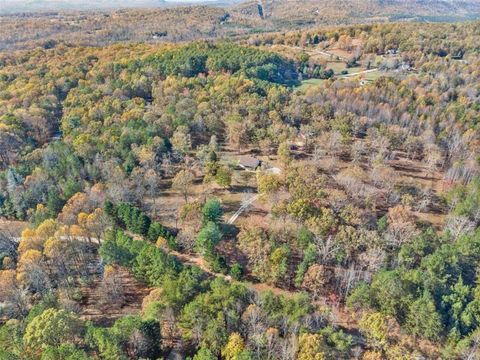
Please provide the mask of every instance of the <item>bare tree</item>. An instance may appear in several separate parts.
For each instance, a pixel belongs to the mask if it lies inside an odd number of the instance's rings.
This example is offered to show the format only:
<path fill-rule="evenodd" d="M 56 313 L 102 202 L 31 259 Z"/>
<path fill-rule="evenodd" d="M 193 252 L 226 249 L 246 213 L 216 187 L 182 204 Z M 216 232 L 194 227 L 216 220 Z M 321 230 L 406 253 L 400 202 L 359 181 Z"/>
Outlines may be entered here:
<path fill-rule="evenodd" d="M 173 157 L 169 154 L 164 154 L 162 158 L 161 165 L 160 167 L 166 177 L 170 177 L 174 175 L 174 168 L 172 158 Z"/>
<path fill-rule="evenodd" d="M 454 241 L 458 240 L 461 236 L 465 235 L 470 234 L 475 230 L 475 223 L 468 218 L 463 216 L 449 216 L 445 226 L 445 230 L 450 233 L 452 240 Z"/>
<path fill-rule="evenodd" d="M 325 239 L 321 238 L 323 237 L 316 236 L 314 240 L 317 249 L 318 257 L 320 264 L 327 264 L 333 259 L 336 252 L 340 249 L 340 245 L 335 241 L 333 236 L 329 236 Z"/>
<path fill-rule="evenodd" d="M 115 303 L 119 305 L 123 304 L 124 296 L 124 291 L 122 283 L 121 278 L 118 273 L 118 269 L 110 266 L 106 266 L 105 269 L 101 286 L 103 298 L 104 303 Z"/>
<path fill-rule="evenodd" d="M 18 255 L 17 249 L 18 247 L 18 243 L 19 239 L 14 237 L 13 235 L 6 231 L 0 231 L 0 254 L 3 254 L 7 256 L 13 260 L 16 260 Z"/>
<path fill-rule="evenodd" d="M 417 211 L 423 212 L 427 211 L 427 210 L 432 203 L 432 201 L 433 193 L 431 189 L 425 188 L 426 189 L 422 189 L 422 190 L 419 197 L 416 202 L 415 206 L 414 206 Z"/>
<path fill-rule="evenodd" d="M 3 131 L 0 131 L 0 169 L 4 169 L 8 167 L 16 158 L 17 153 L 21 144 L 21 140 L 17 135 Z"/>
<path fill-rule="evenodd" d="M 146 192 L 149 197 L 153 200 L 153 215 L 156 216 L 156 202 L 157 194 L 159 190 L 160 183 L 160 179 L 157 173 L 153 169 L 149 169 L 145 172 L 144 177 L 144 183 L 146 188 Z"/>
<path fill-rule="evenodd" d="M 361 141 L 356 141 L 352 144 L 351 149 L 351 159 L 353 164 L 358 165 L 361 161 L 366 151 L 366 147 L 364 143 Z"/>
<path fill-rule="evenodd" d="M 424 158 L 424 162 L 427 170 L 427 176 L 429 176 L 433 178 L 433 175 L 437 170 L 443 161 L 443 156 L 440 149 L 437 145 L 433 144 L 428 144 L 426 150 L 426 154 Z"/>
<path fill-rule="evenodd" d="M 368 249 L 364 252 L 359 255 L 359 260 L 361 264 L 366 264 L 368 270 L 373 273 L 378 271 L 384 266 L 387 256 L 386 252 L 382 249 L 378 247 L 374 247 Z"/>
<path fill-rule="evenodd" d="M 479 352 L 480 344 L 480 333 L 477 331 L 471 339 L 471 343 L 469 347 L 463 351 L 463 359 L 466 360 L 476 360 L 480 359 L 480 350 Z"/>
<path fill-rule="evenodd" d="M 191 187 L 195 178 L 195 176 L 192 171 L 185 169 L 177 173 L 174 179 L 173 180 L 172 187 L 178 191 L 183 195 L 186 204 L 188 201 L 188 197 L 190 193 L 191 189 Z"/>
<path fill-rule="evenodd" d="M 290 334 L 287 336 L 285 336 L 282 340 L 280 347 L 279 359 L 282 360 L 292 360 L 296 359 L 296 357 L 298 350 L 298 336 L 295 334 Z"/>

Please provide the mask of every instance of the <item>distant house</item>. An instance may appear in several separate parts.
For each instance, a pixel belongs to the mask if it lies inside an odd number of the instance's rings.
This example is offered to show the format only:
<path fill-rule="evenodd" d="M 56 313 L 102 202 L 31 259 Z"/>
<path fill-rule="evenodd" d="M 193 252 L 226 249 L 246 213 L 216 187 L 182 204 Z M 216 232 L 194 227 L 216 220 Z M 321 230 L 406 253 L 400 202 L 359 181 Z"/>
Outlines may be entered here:
<path fill-rule="evenodd" d="M 239 163 L 238 161 L 239 166 L 246 170 L 256 170 L 261 165 L 261 161 L 253 156 L 247 156 L 241 156 L 239 159 Z"/>

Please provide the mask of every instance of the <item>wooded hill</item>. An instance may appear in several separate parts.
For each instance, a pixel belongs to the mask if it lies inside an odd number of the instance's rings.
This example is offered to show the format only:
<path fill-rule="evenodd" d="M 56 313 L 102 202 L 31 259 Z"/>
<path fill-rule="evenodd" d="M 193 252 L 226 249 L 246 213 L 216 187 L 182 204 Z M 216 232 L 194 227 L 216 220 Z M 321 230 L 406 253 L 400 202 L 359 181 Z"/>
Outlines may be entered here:
<path fill-rule="evenodd" d="M 233 5 L 172 6 L 167 8 L 145 9 L 128 9 L 112 11 L 65 12 L 59 11 L 43 13 L 21 13 L 1 16 L 0 50 L 4 49 L 29 48 L 33 46 L 51 47 L 57 41 L 85 45 L 104 45 L 126 41 L 155 43 L 162 42 L 177 42 L 201 39 L 228 38 L 250 35 L 248 34 L 282 31 L 317 26 L 396 21 L 459 21 L 477 19 L 480 14 L 480 4 L 479 0 L 457 1 L 449 0 L 431 1 L 405 0 L 407 1 L 347 0 L 335 1 L 331 0 L 277 1 L 251 1 Z"/>
<path fill-rule="evenodd" d="M 272 359 L 462 359 L 479 357 L 480 319 L 480 50 L 480 22 L 452 24 L 385 24 L 348 26 L 271 34 L 258 34 L 240 43 L 202 41 L 185 44 L 117 44 L 100 47 L 60 45 L 0 53 L 0 359 L 154 359 L 178 356 L 197 360 Z"/>

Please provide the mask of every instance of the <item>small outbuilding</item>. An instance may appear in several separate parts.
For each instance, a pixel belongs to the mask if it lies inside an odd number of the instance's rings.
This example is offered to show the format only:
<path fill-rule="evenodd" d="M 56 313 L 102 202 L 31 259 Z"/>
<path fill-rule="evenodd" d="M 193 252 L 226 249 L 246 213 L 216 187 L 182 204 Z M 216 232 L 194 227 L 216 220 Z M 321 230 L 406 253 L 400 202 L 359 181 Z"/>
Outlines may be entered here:
<path fill-rule="evenodd" d="M 255 157 L 246 155 L 247 156 L 243 156 L 239 157 L 239 160 L 238 165 L 244 169 L 247 170 L 255 170 L 261 166 L 261 160 L 260 160 Z"/>

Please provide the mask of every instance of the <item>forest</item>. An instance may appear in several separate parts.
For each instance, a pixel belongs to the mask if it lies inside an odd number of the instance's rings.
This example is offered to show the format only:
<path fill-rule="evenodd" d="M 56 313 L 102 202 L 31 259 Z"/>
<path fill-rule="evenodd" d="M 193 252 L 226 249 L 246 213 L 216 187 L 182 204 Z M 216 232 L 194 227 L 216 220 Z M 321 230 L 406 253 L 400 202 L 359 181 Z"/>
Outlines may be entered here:
<path fill-rule="evenodd" d="M 480 127 L 480 22 L 462 23 L 395 23 L 324 27 L 250 35 L 233 40 L 200 40 L 180 44 L 131 42 L 94 46 L 53 42 L 47 45 L 0 53 L 0 359 L 80 360 L 84 359 L 299 360 L 348 359 L 480 359 Z"/>
<path fill-rule="evenodd" d="M 79 45 L 102 46 L 126 42 L 175 43 L 205 39 L 243 39 L 255 34 L 288 31 L 329 25 L 334 26 L 354 24 L 383 23 L 393 21 L 412 22 L 470 21 L 480 18 L 480 2 L 476 0 L 297 0 L 264 0 L 259 2 L 251 0 L 188 1 L 138 0 L 83 0 L 2 0 L 0 7 L 0 50 L 17 49 L 30 49 L 38 46 L 47 48 L 59 43 Z"/>

